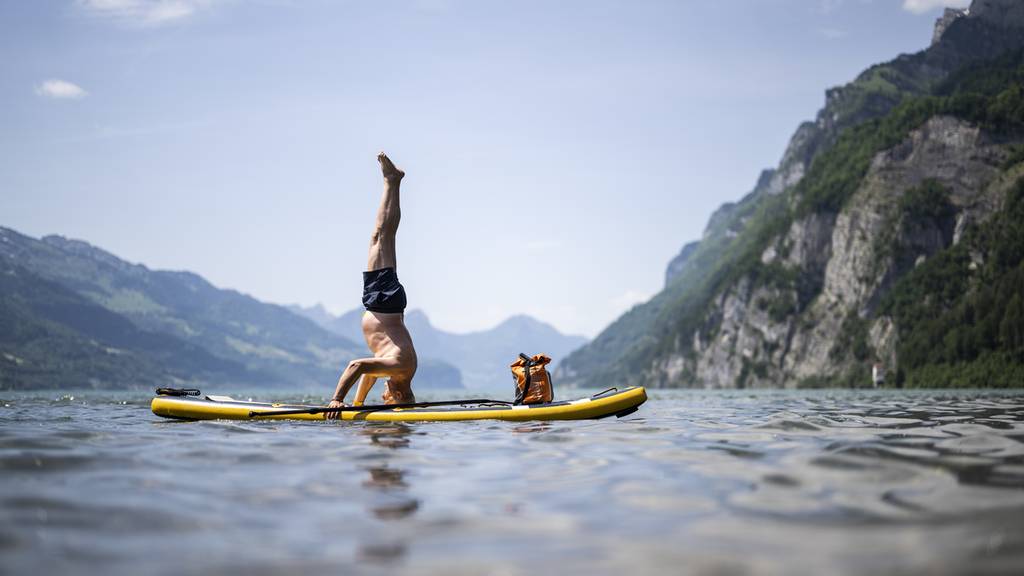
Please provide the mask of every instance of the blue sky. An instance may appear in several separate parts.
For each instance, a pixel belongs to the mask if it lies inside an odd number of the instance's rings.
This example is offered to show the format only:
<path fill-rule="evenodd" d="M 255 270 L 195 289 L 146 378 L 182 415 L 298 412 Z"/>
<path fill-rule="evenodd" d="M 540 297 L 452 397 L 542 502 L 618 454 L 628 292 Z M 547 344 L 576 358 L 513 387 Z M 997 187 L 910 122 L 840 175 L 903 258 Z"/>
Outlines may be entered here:
<path fill-rule="evenodd" d="M 412 307 L 423 308 L 438 326 L 458 331 L 486 328 L 515 313 L 529 313 L 566 331 L 593 336 L 628 307 L 661 289 L 665 265 L 685 242 L 699 237 L 712 210 L 748 192 L 762 168 L 776 165 L 794 128 L 822 107 L 825 88 L 846 82 L 870 64 L 927 47 L 941 5 L 964 5 L 964 0 L 793 0 L 505 2 L 491 1 L 84 0 L 0 1 L 0 224 L 34 236 L 56 233 L 88 241 L 153 268 L 193 269 L 215 283 L 276 303 L 323 303 L 338 313 L 358 306 L 368 238 L 381 188 L 374 154 L 383 149 L 407 172 L 397 258 Z"/>

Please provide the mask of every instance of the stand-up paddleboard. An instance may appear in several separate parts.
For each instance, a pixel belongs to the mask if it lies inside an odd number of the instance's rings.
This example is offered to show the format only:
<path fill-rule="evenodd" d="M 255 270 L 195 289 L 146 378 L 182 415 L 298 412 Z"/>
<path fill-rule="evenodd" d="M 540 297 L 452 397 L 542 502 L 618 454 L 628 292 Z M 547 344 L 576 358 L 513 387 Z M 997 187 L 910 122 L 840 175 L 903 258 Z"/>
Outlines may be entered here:
<path fill-rule="evenodd" d="M 338 410 L 339 419 L 375 421 L 433 421 L 492 420 L 526 421 L 531 420 L 566 420 L 593 419 L 631 414 L 648 399 L 644 387 L 629 387 L 621 390 L 613 388 L 582 399 L 539 404 L 514 406 L 510 403 L 480 399 L 476 400 L 426 403 L 403 406 L 374 406 L 348 407 Z M 154 414 L 162 417 L 192 420 L 222 419 L 241 420 L 282 419 L 325 420 L 325 407 L 317 406 L 241 401 L 226 396 L 158 395 L 152 400 L 151 407 Z"/>

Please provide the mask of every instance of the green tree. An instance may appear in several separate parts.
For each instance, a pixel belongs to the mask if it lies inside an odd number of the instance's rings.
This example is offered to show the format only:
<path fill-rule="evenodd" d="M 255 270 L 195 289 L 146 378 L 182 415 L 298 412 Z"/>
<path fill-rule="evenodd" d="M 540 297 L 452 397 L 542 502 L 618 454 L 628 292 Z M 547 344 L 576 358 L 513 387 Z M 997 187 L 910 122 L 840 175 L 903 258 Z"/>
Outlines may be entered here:
<path fill-rule="evenodd" d="M 1006 308 L 1003 320 L 1000 325 L 999 331 L 1001 344 L 1009 351 L 1018 352 L 1024 347 L 1024 305 L 1022 305 L 1020 293 L 1014 294 Z"/>

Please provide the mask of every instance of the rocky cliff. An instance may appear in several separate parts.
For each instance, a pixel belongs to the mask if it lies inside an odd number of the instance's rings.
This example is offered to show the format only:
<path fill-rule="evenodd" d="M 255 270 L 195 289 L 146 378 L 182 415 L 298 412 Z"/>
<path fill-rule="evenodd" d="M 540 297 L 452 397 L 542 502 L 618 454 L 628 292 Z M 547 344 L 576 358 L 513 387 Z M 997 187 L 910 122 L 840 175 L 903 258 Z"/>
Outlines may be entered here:
<path fill-rule="evenodd" d="M 930 48 L 868 69 L 849 85 L 829 90 L 816 120 L 799 126 L 776 169 L 763 172 L 752 192 L 735 204 L 727 204 L 713 215 L 700 242 L 687 245 L 667 269 L 665 290 L 644 305 L 635 308 L 562 364 L 561 377 L 597 386 L 626 382 L 655 386 L 756 387 L 868 382 L 869 367 L 876 363 L 891 374 L 890 383 L 914 378 L 901 365 L 901 351 L 913 331 L 921 328 L 892 302 L 933 258 L 944 263 L 951 252 L 969 252 L 956 297 L 930 310 L 938 317 L 968 304 L 976 292 L 969 279 L 981 276 L 994 241 L 977 239 L 994 218 L 1006 225 L 1005 208 L 1019 178 L 1024 117 L 1020 47 L 1024 44 L 1024 3 L 1008 0 L 976 0 L 968 12 L 947 13 L 937 24 L 935 40 Z M 1014 362 L 997 338 L 971 357 L 954 352 L 942 362 Z M 922 359 L 911 367 L 918 372 L 930 364 Z M 943 296 L 923 294 L 928 302 L 940 302 Z M 1012 265 L 998 274 L 1014 274 Z M 964 250 L 965 237 L 975 246 Z"/>
<path fill-rule="evenodd" d="M 967 15 L 970 11 L 951 8 L 945 8 L 943 15 L 937 20 L 934 28 L 932 42 L 933 46 L 939 42 L 946 31 L 953 22 L 959 18 Z"/>
<path fill-rule="evenodd" d="M 898 328 L 889 316 L 877 314 L 880 302 L 896 280 L 937 253 L 957 244 L 967 228 L 983 226 L 998 211 L 1019 169 L 1005 174 L 999 169 L 1013 151 L 1010 145 L 975 125 L 953 117 L 935 115 L 896 146 L 876 154 L 863 181 L 837 214 L 816 211 L 793 221 L 786 231 L 772 238 L 760 256 L 760 265 L 782 277 L 799 275 L 821 281 L 820 291 L 804 308 L 796 305 L 800 297 L 796 286 L 746 274 L 717 297 L 705 318 L 716 330 L 693 338 L 692 349 L 665 357 L 665 367 L 690 361 L 695 379 L 709 387 L 770 386 L 867 372 L 859 363 L 880 363 L 891 371 L 899 368 L 896 347 Z M 867 329 L 867 348 L 858 352 L 849 335 L 859 323 Z M 923 189 L 941 191 L 936 194 L 921 193 Z"/>

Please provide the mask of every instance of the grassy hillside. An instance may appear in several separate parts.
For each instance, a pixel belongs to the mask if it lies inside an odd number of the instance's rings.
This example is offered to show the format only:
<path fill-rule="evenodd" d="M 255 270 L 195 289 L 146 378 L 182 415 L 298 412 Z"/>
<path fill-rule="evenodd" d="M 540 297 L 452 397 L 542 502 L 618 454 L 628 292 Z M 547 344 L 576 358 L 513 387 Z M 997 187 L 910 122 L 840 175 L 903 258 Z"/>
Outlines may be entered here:
<path fill-rule="evenodd" d="M 0 326 L 0 389 L 55 387 L 104 387 L 116 382 L 126 387 L 148 387 L 198 378 L 205 380 L 229 378 L 245 379 L 246 372 L 242 365 L 212 356 L 203 349 L 171 336 L 141 330 L 125 318 L 102 307 L 55 283 L 0 259 Z"/>
<path fill-rule="evenodd" d="M 264 303 L 236 291 L 218 289 L 193 273 L 150 270 L 143 266 L 131 264 L 86 243 L 52 236 L 37 240 L 0 227 L 0 266 L 6 272 L 1 285 L 3 322 L 0 326 L 0 387 L 28 388 L 88 385 L 98 387 L 148 387 L 174 381 L 198 381 L 231 386 L 275 385 L 331 388 L 345 364 L 352 358 L 366 355 L 365 346 L 332 333 L 281 306 Z M 420 385 L 457 386 L 461 376 L 455 367 L 445 362 L 426 363 L 418 377 Z"/>

